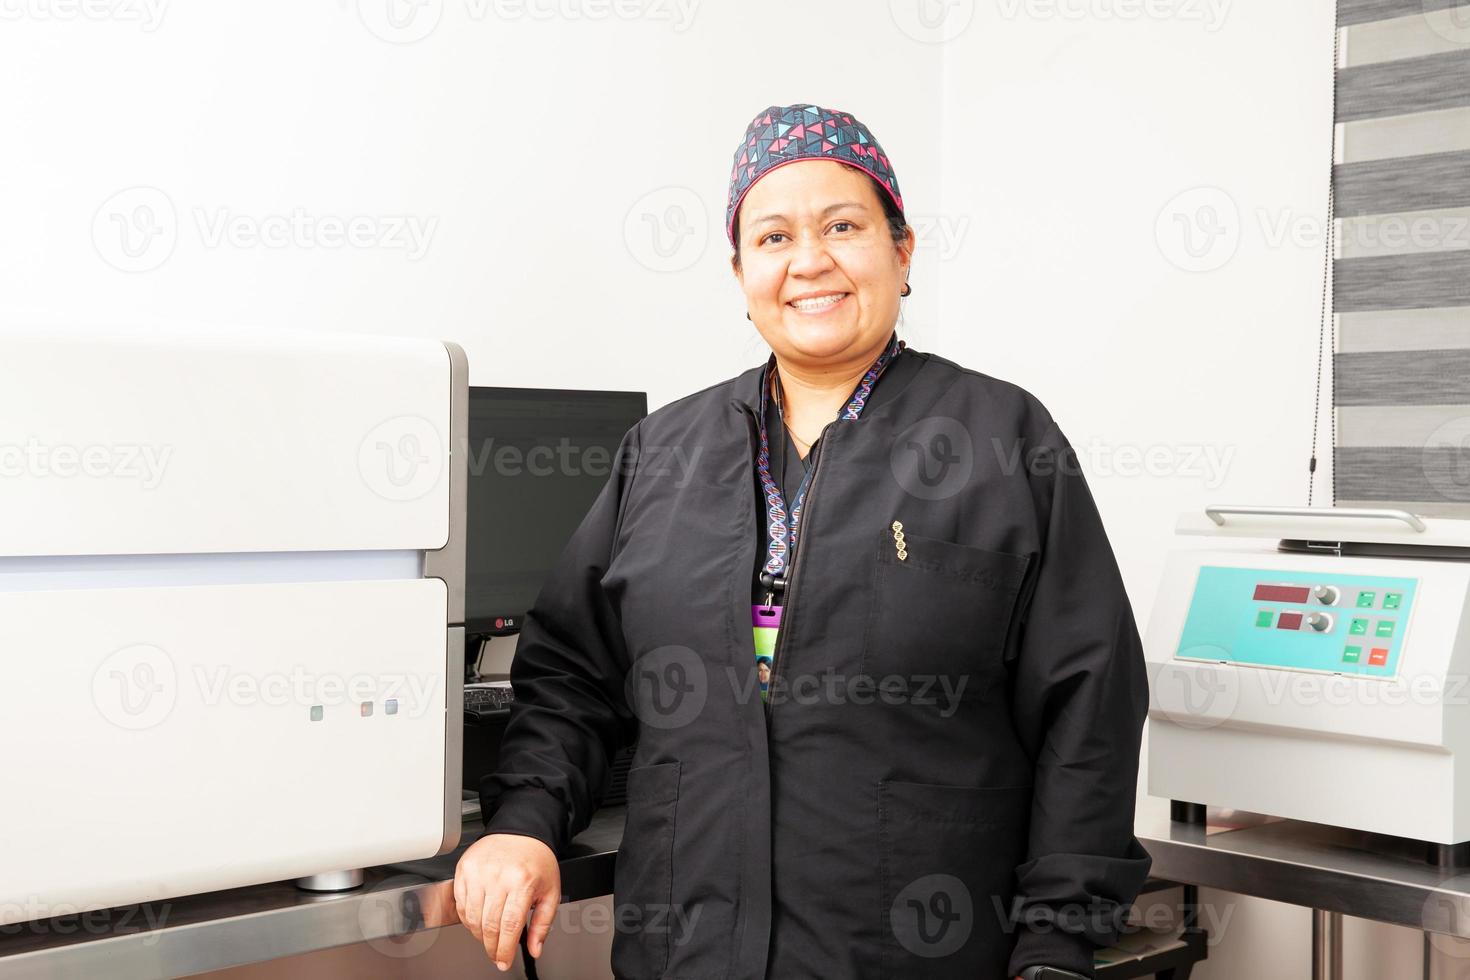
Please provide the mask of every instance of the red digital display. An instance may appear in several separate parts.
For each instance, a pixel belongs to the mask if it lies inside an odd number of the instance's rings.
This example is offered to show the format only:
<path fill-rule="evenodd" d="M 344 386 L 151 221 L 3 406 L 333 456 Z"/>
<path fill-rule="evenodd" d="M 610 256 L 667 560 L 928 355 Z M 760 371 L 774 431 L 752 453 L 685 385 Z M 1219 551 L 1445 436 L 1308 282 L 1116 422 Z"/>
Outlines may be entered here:
<path fill-rule="evenodd" d="M 1279 617 L 1277 624 L 1277 629 L 1298 630 L 1302 622 L 1303 614 L 1296 612 L 1282 612 Z"/>
<path fill-rule="evenodd" d="M 1310 592 L 1309 588 L 1304 586 L 1294 586 L 1257 584 L 1253 599 L 1260 601 L 1304 603 L 1308 601 Z"/>

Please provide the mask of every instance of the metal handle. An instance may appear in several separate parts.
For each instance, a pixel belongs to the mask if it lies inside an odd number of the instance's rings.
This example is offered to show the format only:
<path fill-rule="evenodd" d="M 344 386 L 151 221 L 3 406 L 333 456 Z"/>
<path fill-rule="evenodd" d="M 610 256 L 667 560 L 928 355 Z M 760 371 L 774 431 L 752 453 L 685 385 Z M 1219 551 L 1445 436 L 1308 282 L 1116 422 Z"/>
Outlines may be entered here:
<path fill-rule="evenodd" d="M 1401 521 L 1417 532 L 1426 531 L 1426 525 L 1418 516 L 1405 510 L 1392 508 L 1330 508 L 1310 507 L 1211 505 L 1205 507 L 1204 512 L 1209 519 L 1218 526 L 1225 525 L 1224 514 L 1300 518 L 1335 518 L 1384 519 Z"/>

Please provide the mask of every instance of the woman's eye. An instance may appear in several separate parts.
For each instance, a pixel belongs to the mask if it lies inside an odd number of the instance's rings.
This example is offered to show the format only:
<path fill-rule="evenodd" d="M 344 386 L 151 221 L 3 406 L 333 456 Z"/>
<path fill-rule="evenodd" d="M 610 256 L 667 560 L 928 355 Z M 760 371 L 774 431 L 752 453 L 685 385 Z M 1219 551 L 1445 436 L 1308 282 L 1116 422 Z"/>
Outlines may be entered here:
<path fill-rule="evenodd" d="M 761 244 L 771 243 L 775 238 L 785 238 L 784 233 L 771 233 L 761 240 Z"/>
<path fill-rule="evenodd" d="M 853 223 L 849 221 L 838 221 L 833 224 L 832 229 L 835 231 L 850 230 L 854 227 Z"/>

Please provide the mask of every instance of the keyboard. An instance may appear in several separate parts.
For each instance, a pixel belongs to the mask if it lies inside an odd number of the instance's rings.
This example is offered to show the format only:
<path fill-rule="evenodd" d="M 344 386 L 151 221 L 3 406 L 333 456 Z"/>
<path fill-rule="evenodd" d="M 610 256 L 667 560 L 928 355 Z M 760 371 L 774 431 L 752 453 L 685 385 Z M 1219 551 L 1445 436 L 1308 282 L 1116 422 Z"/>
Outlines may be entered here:
<path fill-rule="evenodd" d="M 513 690 L 508 686 L 467 686 L 463 690 L 463 706 L 466 711 L 484 712 L 507 708 L 515 699 Z"/>

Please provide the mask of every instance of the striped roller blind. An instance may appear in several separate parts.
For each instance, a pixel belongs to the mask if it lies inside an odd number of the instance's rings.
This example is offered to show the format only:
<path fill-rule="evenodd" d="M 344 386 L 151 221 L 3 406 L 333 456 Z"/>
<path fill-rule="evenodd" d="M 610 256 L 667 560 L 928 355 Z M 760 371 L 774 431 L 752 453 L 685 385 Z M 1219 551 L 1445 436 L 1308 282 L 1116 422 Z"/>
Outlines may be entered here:
<path fill-rule="evenodd" d="M 1333 270 L 1333 308 L 1338 329 L 1334 363 L 1334 502 L 1340 506 L 1403 506 L 1421 514 L 1470 517 L 1470 0 L 1338 0 L 1341 55 L 1336 84 L 1337 141 L 1333 167 L 1337 246 Z"/>

